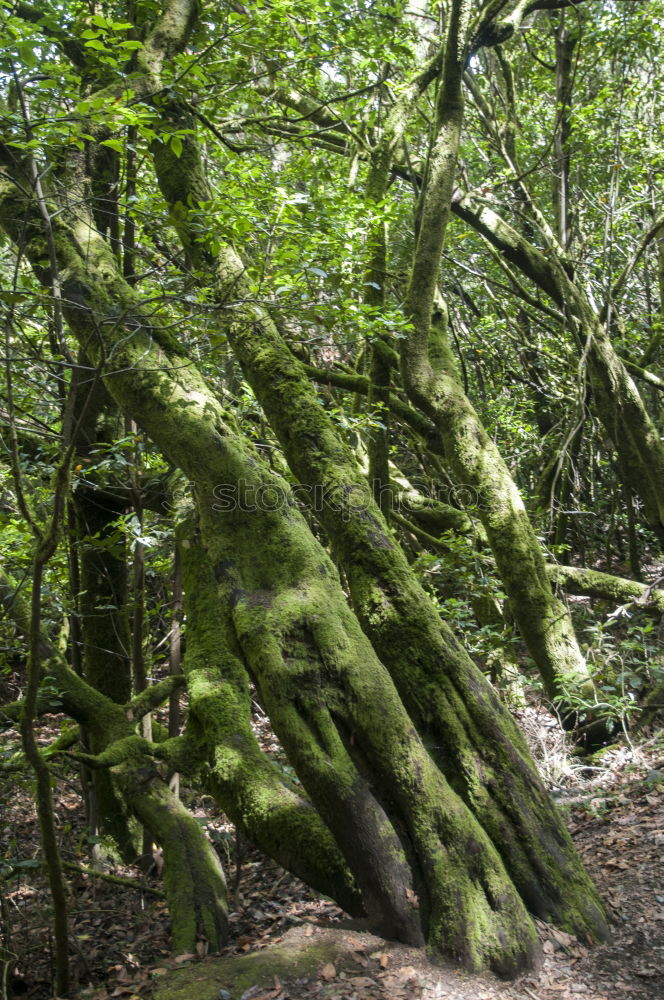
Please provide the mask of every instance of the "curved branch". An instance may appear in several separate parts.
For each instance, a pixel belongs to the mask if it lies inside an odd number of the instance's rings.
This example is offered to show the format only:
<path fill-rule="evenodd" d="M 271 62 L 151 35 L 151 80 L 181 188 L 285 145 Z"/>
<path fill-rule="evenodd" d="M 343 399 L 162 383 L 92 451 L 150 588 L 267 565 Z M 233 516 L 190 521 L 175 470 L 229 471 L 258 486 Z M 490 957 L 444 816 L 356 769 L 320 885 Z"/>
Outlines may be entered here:
<path fill-rule="evenodd" d="M 302 363 L 303 370 L 316 382 L 321 385 L 329 385 L 364 395 L 368 395 L 372 387 L 370 379 L 366 376 L 361 374 L 340 372 L 332 369 L 321 369 L 313 365 Z M 388 398 L 388 404 L 390 411 L 405 421 L 415 432 L 426 440 L 430 440 L 436 437 L 437 433 L 432 422 L 391 392 Z"/>
<path fill-rule="evenodd" d="M 651 613 L 664 614 L 664 590 L 657 589 L 653 586 L 621 578 L 607 573 L 567 566 L 547 564 L 547 573 L 552 582 L 569 593 L 582 596 L 587 596 L 620 603 L 634 603 Z"/>
<path fill-rule="evenodd" d="M 610 304 L 620 292 L 623 286 L 650 243 L 658 234 L 664 226 L 664 214 L 661 214 L 643 235 L 636 249 L 611 288 L 609 296 L 600 313 L 600 320 L 604 322 L 608 314 Z"/>
<path fill-rule="evenodd" d="M 173 692 L 185 686 L 186 681 L 184 675 L 172 675 L 146 688 L 133 698 L 127 707 L 133 721 L 137 721 L 145 715 L 165 702 Z"/>

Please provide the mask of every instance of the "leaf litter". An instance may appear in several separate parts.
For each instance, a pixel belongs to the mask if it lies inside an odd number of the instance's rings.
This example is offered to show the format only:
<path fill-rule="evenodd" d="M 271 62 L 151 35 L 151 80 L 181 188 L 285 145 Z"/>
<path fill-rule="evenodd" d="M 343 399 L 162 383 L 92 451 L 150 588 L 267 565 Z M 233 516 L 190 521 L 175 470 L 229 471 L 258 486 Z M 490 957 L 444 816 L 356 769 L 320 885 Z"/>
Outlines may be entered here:
<path fill-rule="evenodd" d="M 304 947 L 326 937 L 334 942 L 341 958 L 324 962 L 312 973 L 287 977 L 275 974 L 237 996 L 220 986 L 214 1000 L 543 1000 L 664 1000 L 664 734 L 637 749 L 618 747 L 605 753 L 599 767 L 576 769 L 552 790 L 566 813 L 574 841 L 607 906 L 613 926 L 613 941 L 592 949 L 559 929 L 538 922 L 543 954 L 541 969 L 507 984 L 490 975 L 470 976 L 454 967 L 430 965 L 422 951 L 376 938 L 266 857 L 237 841 L 233 830 L 210 801 L 184 794 L 186 805 L 205 823 L 227 872 L 231 897 L 230 942 L 223 955 L 248 955 L 278 947 L 281 942 L 300 939 Z M 192 954 L 173 956 L 170 949 L 168 914 L 161 892 L 161 870 L 156 863 L 148 874 L 136 866 L 105 865 L 105 873 L 126 882 L 111 882 L 74 867 L 88 867 L 82 806 L 75 775 L 62 773 L 55 787 L 55 807 L 70 894 L 71 964 L 75 991 L 90 1000 L 149 998 L 177 968 L 214 969 L 215 956 L 209 956 L 203 939 Z M 28 785 L 0 791 L 3 822 L 0 832 L 2 945 L 11 957 L 9 973 L 10 996 L 41 1000 L 51 997 L 52 943 L 46 877 L 41 865 L 38 829 Z M 259 734 L 268 752 L 279 753 L 268 726 L 259 719 Z M 55 732 L 59 719 L 50 721 Z"/>

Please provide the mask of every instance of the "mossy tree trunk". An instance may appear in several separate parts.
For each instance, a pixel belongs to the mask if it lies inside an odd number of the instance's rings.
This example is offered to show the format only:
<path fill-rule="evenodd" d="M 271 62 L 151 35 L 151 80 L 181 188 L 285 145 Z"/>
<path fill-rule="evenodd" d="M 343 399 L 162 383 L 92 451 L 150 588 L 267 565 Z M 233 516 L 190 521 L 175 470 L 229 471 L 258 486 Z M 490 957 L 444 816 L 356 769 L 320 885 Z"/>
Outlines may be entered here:
<path fill-rule="evenodd" d="M 268 315 L 252 303 L 250 279 L 239 256 L 229 247 L 222 249 L 213 262 L 201 246 L 197 264 L 216 266 L 216 300 L 232 307 L 233 322 L 227 328 L 233 348 L 282 445 L 292 470 L 314 497 L 321 488 L 326 499 L 315 510 L 332 543 L 333 553 L 349 581 L 353 604 L 363 628 L 393 678 L 430 754 L 491 836 L 523 898 L 534 913 L 592 937 L 601 937 L 607 932 L 601 908 L 571 844 L 570 838 L 541 784 L 518 731 L 499 699 L 445 626 L 412 573 L 403 554 L 390 535 L 352 454 L 341 442 L 298 361 L 291 354 Z M 192 247 L 184 205 L 206 196 L 194 140 L 187 139 L 179 160 L 163 149 L 156 161 L 159 179 L 186 244 Z M 545 855 L 540 849 L 543 841 L 549 846 Z"/>
<path fill-rule="evenodd" d="M 227 941 L 227 913 L 225 881 L 218 858 L 198 823 L 171 792 L 150 755 L 150 746 L 137 734 L 133 718 L 145 711 L 137 706 L 119 705 L 101 693 L 72 671 L 45 636 L 40 640 L 40 656 L 43 674 L 58 691 L 65 711 L 91 733 L 95 745 L 104 747 L 100 754 L 83 757 L 89 765 L 112 770 L 113 781 L 129 812 L 150 829 L 155 839 L 163 848 L 165 889 L 168 903 L 174 947 L 177 952 L 192 952 L 199 940 L 204 939 L 212 952 L 220 949 Z M 0 569 L 0 603 L 22 632 L 27 633 L 29 615 L 16 583 Z M 163 694 L 153 691 L 154 707 L 169 696 L 170 685 L 166 683 Z"/>
<path fill-rule="evenodd" d="M 367 913 L 383 931 L 412 942 L 425 938 L 432 949 L 475 969 L 490 966 L 507 975 L 531 963 L 536 947 L 534 929 L 520 898 L 486 832 L 439 771 L 420 740 L 387 673 L 348 606 L 335 569 L 293 503 L 271 510 L 219 512 L 213 491 L 220 483 L 241 484 L 254 495 L 271 488 L 289 492 L 232 428 L 232 421 L 169 334 L 143 313 L 138 297 L 124 282 L 109 248 L 79 207 L 75 216 L 58 215 L 53 219 L 61 273 L 64 311 L 71 330 L 103 372 L 104 358 L 112 353 L 112 370 L 103 376 L 109 392 L 196 486 L 202 533 L 218 581 L 220 599 L 233 625 L 234 640 L 259 686 L 276 732 L 311 799 L 335 837 L 360 888 Z M 5 230 L 21 243 L 37 274 L 48 282 L 48 269 L 39 218 L 31 212 L 22 189 L 5 179 L 0 192 L 0 213 Z"/>
<path fill-rule="evenodd" d="M 444 362 L 447 347 L 445 323 L 436 306 L 440 264 L 453 193 L 464 109 L 463 74 L 468 52 L 468 20 L 470 13 L 466 3 L 453 3 L 436 111 L 436 130 L 418 205 L 419 227 L 404 310 L 413 328 L 402 344 L 402 369 L 404 384 L 413 404 L 431 419 L 439 434 L 441 451 L 458 481 L 475 494 L 478 515 L 485 529 L 516 622 L 541 675 L 548 695 L 553 698 L 562 696 L 567 679 L 587 681 L 587 669 L 566 607 L 554 594 L 546 576 L 542 551 L 518 490 L 497 448 L 492 442 L 453 372 Z"/>
<path fill-rule="evenodd" d="M 633 603 L 641 606 L 655 616 L 664 615 L 664 591 L 634 580 L 629 580 L 607 573 L 575 567 L 547 564 L 547 573 L 554 584 L 569 593 L 597 598 L 617 604 L 622 603 Z"/>
<path fill-rule="evenodd" d="M 332 836 L 303 792 L 262 752 L 251 725 L 251 698 L 247 670 L 228 640 L 228 626 L 221 618 L 217 586 L 208 554 L 202 546 L 193 504 L 182 501 L 179 508 L 177 534 L 183 574 L 187 623 L 187 645 L 184 663 L 189 703 L 186 734 L 196 747 L 196 756 L 205 763 L 203 778 L 206 788 L 240 831 L 253 843 L 320 892 L 335 898 L 346 911 L 358 916 L 363 913 L 360 895 Z"/>

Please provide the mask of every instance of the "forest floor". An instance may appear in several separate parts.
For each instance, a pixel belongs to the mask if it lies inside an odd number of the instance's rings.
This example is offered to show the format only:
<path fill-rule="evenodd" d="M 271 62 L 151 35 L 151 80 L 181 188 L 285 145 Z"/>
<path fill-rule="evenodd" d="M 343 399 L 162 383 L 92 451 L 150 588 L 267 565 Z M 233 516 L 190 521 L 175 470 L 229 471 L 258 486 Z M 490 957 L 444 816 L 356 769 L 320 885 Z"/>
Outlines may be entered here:
<path fill-rule="evenodd" d="M 85 873 L 86 839 L 82 823 L 83 808 L 75 777 L 58 774 L 56 809 L 71 896 L 72 969 L 78 994 L 88 1000 L 175 1000 L 196 995 L 198 1000 L 536 1000 L 615 1000 L 664 1000 L 664 732 L 639 746 L 610 748 L 592 767 L 576 761 L 564 750 L 561 736 L 551 717 L 529 710 L 521 719 L 544 776 L 564 810 L 575 842 L 608 907 L 614 930 L 613 942 L 590 949 L 568 935 L 542 924 L 539 929 L 543 944 L 542 969 L 507 984 L 491 976 L 471 977 L 453 968 L 430 965 L 419 951 L 375 938 L 260 854 L 239 843 L 210 800 L 186 800 L 217 846 L 227 872 L 232 909 L 230 943 L 223 957 L 206 957 L 203 941 L 198 954 L 173 957 L 169 949 L 168 918 L 161 890 L 158 855 L 151 872 L 115 865 L 105 873 L 127 882 L 115 882 Z M 12 956 L 8 996 L 44 1000 L 51 996 L 51 947 L 47 888 L 40 863 L 38 833 L 28 784 L 4 779 L 0 792 L 0 876 L 2 932 L 0 943 Z M 257 725 L 265 750 L 278 751 L 264 719 Z"/>

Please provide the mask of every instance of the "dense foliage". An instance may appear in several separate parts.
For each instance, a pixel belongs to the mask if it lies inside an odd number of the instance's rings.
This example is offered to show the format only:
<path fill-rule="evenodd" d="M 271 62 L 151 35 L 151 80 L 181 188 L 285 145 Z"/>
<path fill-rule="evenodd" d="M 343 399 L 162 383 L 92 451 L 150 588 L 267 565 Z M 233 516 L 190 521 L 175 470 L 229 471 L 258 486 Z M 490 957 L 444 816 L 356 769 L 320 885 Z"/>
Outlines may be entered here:
<path fill-rule="evenodd" d="M 423 928 L 398 906 L 407 869 L 424 900 L 436 841 L 407 792 L 391 794 L 387 774 L 408 716 L 422 738 L 428 776 L 413 794 L 432 795 L 459 854 L 466 829 L 454 795 L 500 851 L 501 825 L 487 773 L 531 766 L 505 757 L 509 731 L 482 733 L 485 693 L 463 648 L 508 703 L 541 696 L 591 750 L 662 709 L 659 564 L 664 533 L 661 345 L 664 332 L 664 222 L 657 201 L 663 163 L 657 60 L 662 8 L 658 0 L 402 3 L 279 0 L 202 6 L 183 2 L 38 3 L 5 4 L 1 66 L 0 255 L 5 377 L 0 396 L 0 506 L 3 618 L 0 637 L 7 720 L 20 720 L 26 758 L 40 771 L 32 723 L 41 711 L 57 706 L 81 724 L 84 740 L 76 758 L 91 766 L 91 843 L 103 833 L 125 857 L 137 851 L 136 818 L 160 841 L 168 775 L 183 770 L 207 787 L 249 837 L 293 867 L 273 805 L 262 813 L 246 783 L 264 781 L 285 809 L 302 809 L 308 793 L 323 820 L 302 836 L 325 855 L 297 860 L 311 884 L 383 923 L 386 932 L 507 973 L 528 961 L 532 943 L 493 927 L 498 903 L 469 930 L 450 929 L 450 883 L 424 905 Z M 406 855 L 389 869 L 389 905 L 373 884 L 356 885 L 363 856 L 332 819 L 358 768 L 377 831 L 385 821 Z M 602 918 L 551 902 L 557 871 L 534 890 L 521 860 L 502 858 L 528 909 L 590 936 L 602 936 Z M 223 882 L 180 807 L 178 832 L 210 877 L 210 898 L 195 903 L 209 939 L 223 938 Z M 249 736 L 249 682 L 284 744 L 290 766 L 270 771 Z M 427 741 L 451 709 L 422 706 L 434 688 L 469 711 L 443 764 Z M 383 685 L 395 746 L 382 739 L 362 700 Z M 173 917 L 177 945 L 191 946 L 191 919 Z M 151 722 L 149 711 L 171 696 L 170 727 Z M 318 755 L 334 763 L 337 786 L 323 789 Z M 183 668 L 189 702 L 184 731 L 177 706 Z M 313 600 L 315 560 L 330 589 Z M 491 763 L 469 763 L 484 738 Z M 48 796 L 42 788 L 40 817 L 48 840 Z M 149 794 L 140 789 L 143 760 L 152 767 Z M 570 894 L 587 891 L 576 869 Z M 437 788 L 443 772 L 452 799 Z"/>

